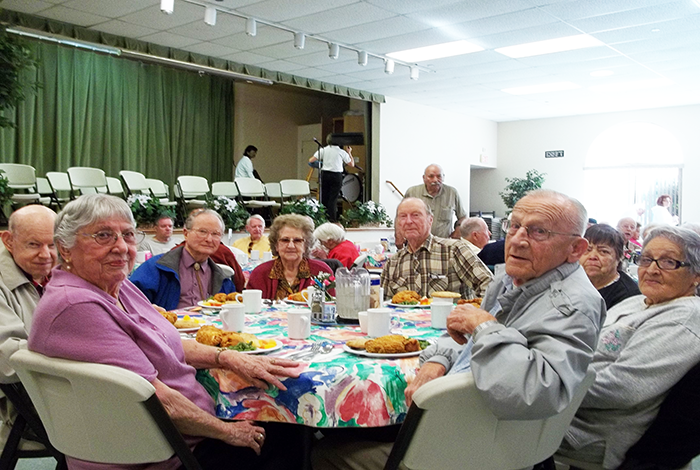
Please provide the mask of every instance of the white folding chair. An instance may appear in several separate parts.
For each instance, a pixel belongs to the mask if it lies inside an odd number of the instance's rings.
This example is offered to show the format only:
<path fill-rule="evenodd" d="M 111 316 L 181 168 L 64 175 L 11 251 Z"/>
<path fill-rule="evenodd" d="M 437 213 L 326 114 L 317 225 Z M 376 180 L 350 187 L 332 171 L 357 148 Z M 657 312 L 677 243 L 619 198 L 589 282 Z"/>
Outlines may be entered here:
<path fill-rule="evenodd" d="M 105 173 L 102 169 L 90 167 L 72 167 L 67 169 L 67 171 L 70 183 L 73 190 L 73 194 L 77 193 L 84 194 L 90 194 L 98 192 L 108 192 L 108 184 L 106 178 Z"/>
<path fill-rule="evenodd" d="M 121 170 L 119 174 L 129 195 L 134 194 L 144 194 L 151 195 L 151 191 L 144 175 L 139 172 L 127 170 Z"/>
<path fill-rule="evenodd" d="M 448 375 L 429 382 L 420 387 L 413 396 L 413 401 L 384 469 L 397 469 L 401 462 L 410 469 L 437 469 L 511 470 L 527 468 L 552 456 L 558 447 L 588 389 L 595 379 L 595 372 L 591 367 L 577 390 L 571 402 L 560 414 L 541 420 L 501 420 L 492 413 L 476 388 L 471 372 Z"/>
<path fill-rule="evenodd" d="M 209 185 L 207 179 L 203 177 L 184 175 L 178 177 L 175 187 L 175 195 L 180 204 L 180 211 L 183 218 L 186 219 L 188 213 L 192 210 L 205 207 L 206 201 L 196 197 L 205 197 L 210 191 Z"/>
<path fill-rule="evenodd" d="M 93 462 L 117 464 L 137 464 L 164 461 L 177 454 L 187 470 L 202 470 L 183 438 L 172 422 L 155 393 L 155 388 L 147 380 L 131 371 L 110 365 L 80 362 L 48 357 L 28 350 L 20 350 L 11 356 L 10 360 L 34 404 L 53 446 L 67 456 Z"/>
<path fill-rule="evenodd" d="M 106 177 L 107 182 L 108 192 L 113 195 L 123 198 L 125 198 L 126 195 L 120 180 L 118 178 L 110 177 Z"/>
<path fill-rule="evenodd" d="M 36 177 L 36 185 L 37 191 L 40 196 L 40 203 L 46 206 L 57 205 L 56 201 L 53 200 L 53 192 L 47 178 L 43 177 Z"/>
<path fill-rule="evenodd" d="M 145 181 L 149 188 L 150 194 L 154 197 L 158 199 L 161 205 L 169 207 L 173 207 L 177 205 L 177 201 L 170 201 L 168 187 L 162 180 L 145 178 Z"/>
<path fill-rule="evenodd" d="M 11 203 L 13 207 L 40 202 L 40 196 L 36 191 L 36 177 L 34 167 L 22 164 L 0 163 L 0 170 L 4 170 L 4 175 L 8 181 L 8 186 L 15 191 L 12 197 Z M 19 191 L 27 191 L 25 192 L 17 192 Z"/>
<path fill-rule="evenodd" d="M 309 184 L 306 180 L 292 179 L 288 179 L 286 180 L 281 180 L 280 182 L 281 196 L 283 203 L 285 198 L 300 197 L 305 197 L 310 195 L 310 188 Z"/>
<path fill-rule="evenodd" d="M 251 198 L 250 200 L 244 200 L 243 202 L 247 207 L 256 208 L 267 208 L 278 207 L 281 205 L 276 202 L 267 200 L 267 195 L 265 189 L 265 187 L 260 180 L 253 178 L 236 178 L 235 183 L 237 185 L 240 196 Z"/>
<path fill-rule="evenodd" d="M 280 183 L 276 182 L 264 183 L 266 193 L 268 197 L 273 200 L 279 201 L 281 204 L 283 201 Z"/>
<path fill-rule="evenodd" d="M 59 209 L 62 208 L 62 204 L 72 199 L 72 189 L 67 173 L 61 172 L 47 172 L 46 177 L 52 189 L 54 199 L 58 204 Z M 68 196 L 63 196 L 58 192 L 66 194 Z"/>
<path fill-rule="evenodd" d="M 239 195 L 238 189 L 234 181 L 224 181 L 222 182 L 216 182 L 212 184 L 211 192 L 213 196 L 223 196 L 228 197 L 234 199 L 238 199 Z"/>

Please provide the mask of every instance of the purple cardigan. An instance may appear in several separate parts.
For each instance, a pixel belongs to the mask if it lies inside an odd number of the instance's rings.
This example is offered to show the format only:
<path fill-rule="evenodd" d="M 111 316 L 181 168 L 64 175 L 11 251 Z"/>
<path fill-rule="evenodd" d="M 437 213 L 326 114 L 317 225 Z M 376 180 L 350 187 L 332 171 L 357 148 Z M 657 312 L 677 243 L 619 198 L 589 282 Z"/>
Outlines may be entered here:
<path fill-rule="evenodd" d="M 262 290 L 262 297 L 265 299 L 274 299 L 278 286 L 279 281 L 276 279 L 271 279 L 269 276 L 274 264 L 275 260 L 271 260 L 256 267 L 251 273 L 247 287 L 249 289 L 258 289 Z M 332 270 L 323 262 L 311 259 L 307 259 L 309 265 L 311 276 L 317 276 L 319 272 L 324 272 L 333 274 Z M 303 290 L 310 286 L 312 282 L 310 278 L 300 278 L 299 291 Z M 332 289 L 328 292 L 335 297 L 335 290 Z"/>

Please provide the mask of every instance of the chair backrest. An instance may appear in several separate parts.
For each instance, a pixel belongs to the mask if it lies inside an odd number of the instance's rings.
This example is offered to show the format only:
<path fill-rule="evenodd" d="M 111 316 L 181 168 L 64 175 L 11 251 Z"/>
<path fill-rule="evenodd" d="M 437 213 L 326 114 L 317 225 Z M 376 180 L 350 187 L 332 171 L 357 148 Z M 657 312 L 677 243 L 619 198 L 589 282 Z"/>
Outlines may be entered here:
<path fill-rule="evenodd" d="M 72 167 L 67 169 L 68 176 L 73 189 L 84 194 L 98 192 L 104 192 L 103 188 L 107 188 L 108 184 L 106 178 L 105 173 L 102 169 L 89 167 Z"/>
<path fill-rule="evenodd" d="M 265 188 L 268 197 L 275 199 L 282 199 L 281 184 L 276 182 L 272 182 L 264 184 Z"/>
<path fill-rule="evenodd" d="M 46 176 L 54 192 L 61 191 L 72 191 L 72 189 L 69 178 L 67 173 L 63 172 L 47 172 Z"/>
<path fill-rule="evenodd" d="M 14 189 L 30 189 L 35 188 L 36 182 L 36 173 L 34 167 L 22 164 L 0 163 L 0 169 L 4 171 L 10 187 Z"/>
<path fill-rule="evenodd" d="M 140 172 L 125 170 L 123 170 L 118 173 L 127 189 L 129 194 L 136 193 L 136 194 L 143 193 L 150 194 L 150 189 L 149 185 L 146 180 L 145 176 Z"/>
<path fill-rule="evenodd" d="M 282 197 L 285 198 L 295 196 L 308 196 L 310 193 L 310 188 L 309 184 L 306 180 L 292 179 L 289 179 L 280 181 L 281 191 Z"/>
<path fill-rule="evenodd" d="M 212 184 L 211 192 L 213 196 L 223 196 L 231 198 L 237 198 L 239 195 L 238 189 L 234 181 L 226 181 L 224 182 L 216 182 Z"/>
<path fill-rule="evenodd" d="M 120 179 L 112 177 L 106 177 L 107 182 L 107 186 L 110 194 L 118 196 L 123 197 L 125 196 L 125 192 L 122 186 Z"/>
<path fill-rule="evenodd" d="M 416 421 L 408 419 L 414 411 L 421 415 L 412 437 L 407 437 L 410 443 L 403 459 L 404 464 L 411 469 L 457 468 L 461 469 L 502 470 L 526 468 L 546 459 L 556 451 L 586 392 L 595 379 L 595 372 L 590 367 L 585 378 L 578 388 L 569 406 L 559 414 L 542 420 L 499 420 L 489 409 L 476 387 L 472 373 L 463 373 L 448 375 L 426 383 L 413 396 L 414 403 L 404 424 Z M 406 445 L 406 437 L 400 434 L 392 451 Z M 397 463 L 395 454 L 386 465 Z"/>
<path fill-rule="evenodd" d="M 53 193 L 52 189 L 49 182 L 47 178 L 43 177 L 37 177 L 36 180 L 37 192 L 42 195 L 52 195 Z"/>
<path fill-rule="evenodd" d="M 175 446 L 181 459 L 189 453 L 185 460 L 194 459 L 183 438 L 175 428 L 155 394 L 155 389 L 147 380 L 128 370 L 109 365 L 88 363 L 48 357 L 28 350 L 19 350 L 9 358 L 32 400 L 54 447 L 68 456 L 94 462 L 121 464 L 132 464 L 163 461 L 170 458 L 175 452 Z M 177 435 L 170 443 L 165 433 L 174 430 Z M 188 468 L 199 468 L 195 461 L 195 466 L 184 465 Z"/>
<path fill-rule="evenodd" d="M 265 188 L 261 181 L 254 178 L 244 178 L 236 178 L 235 182 L 238 188 L 240 195 L 246 197 L 266 197 Z"/>
<path fill-rule="evenodd" d="M 208 182 L 206 178 L 198 176 L 191 176 L 185 175 L 177 177 L 177 183 L 180 189 L 182 197 L 188 199 L 206 195 L 210 190 Z"/>

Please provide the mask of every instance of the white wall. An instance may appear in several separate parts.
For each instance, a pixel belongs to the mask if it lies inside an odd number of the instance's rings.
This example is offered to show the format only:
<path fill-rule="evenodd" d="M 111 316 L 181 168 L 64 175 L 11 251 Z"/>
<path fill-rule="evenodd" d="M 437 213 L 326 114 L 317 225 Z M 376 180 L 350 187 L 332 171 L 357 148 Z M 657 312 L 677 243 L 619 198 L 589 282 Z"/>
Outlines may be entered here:
<path fill-rule="evenodd" d="M 421 184 L 424 170 L 430 163 L 437 163 L 442 166 L 446 175 L 445 183 L 456 188 L 460 194 L 465 208 L 469 208 L 470 182 L 470 165 L 495 165 L 497 148 L 497 123 L 446 112 L 438 109 L 415 104 L 387 97 L 385 104 L 381 106 L 380 119 L 381 134 L 380 139 L 380 201 L 392 217 L 401 198 L 385 181 L 390 179 L 403 193 L 411 186 Z"/>
<path fill-rule="evenodd" d="M 583 167 L 588 149 L 598 135 L 611 126 L 625 122 L 649 122 L 665 128 L 677 138 L 683 150 L 684 156 L 681 208 L 681 219 L 685 222 L 700 222 L 700 186 L 697 182 L 700 178 L 700 105 L 558 118 L 498 123 L 498 169 L 472 169 L 471 192 L 471 210 L 496 210 L 498 215 L 503 215 L 506 209 L 499 195 L 505 185 L 505 177 L 524 177 L 528 170 L 535 169 L 546 174 L 544 187 L 562 192 L 579 199 L 583 199 L 584 186 Z M 545 150 L 565 150 L 565 158 L 544 159 Z M 659 160 L 663 161 L 663 155 L 659 155 Z"/>

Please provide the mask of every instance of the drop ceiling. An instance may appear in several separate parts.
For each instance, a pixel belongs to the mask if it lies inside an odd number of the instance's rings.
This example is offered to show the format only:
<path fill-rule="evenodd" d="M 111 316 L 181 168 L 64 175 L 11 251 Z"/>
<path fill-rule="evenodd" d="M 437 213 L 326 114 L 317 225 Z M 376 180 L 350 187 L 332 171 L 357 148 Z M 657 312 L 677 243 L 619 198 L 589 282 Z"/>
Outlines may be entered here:
<path fill-rule="evenodd" d="M 588 1 L 526 0 L 222 0 L 176 0 L 172 16 L 160 12 L 160 0 L 3 0 L 0 7 L 79 25 L 87 28 L 123 36 L 381 94 L 390 97 L 497 122 L 684 105 L 700 104 L 700 6 L 691 0 L 592 0 Z M 356 51 L 341 47 L 338 59 L 328 58 L 328 44 L 308 36 L 304 50 L 293 48 L 293 30 L 377 55 L 463 39 L 485 48 L 480 52 L 418 63 L 422 70 L 417 81 L 409 78 L 409 68 L 397 64 L 393 75 L 385 74 L 383 60 L 370 56 L 367 66 L 359 65 Z M 584 33 L 603 42 L 603 46 L 513 60 L 493 50 L 497 48 Z M 570 81 L 581 87 L 573 90 L 512 96 L 501 89 Z M 236 12 L 238 17 L 219 12 L 214 27 L 203 22 L 206 5 Z M 245 35 L 245 16 L 259 20 L 256 37 Z M 603 70 L 614 72 L 610 76 L 595 78 L 590 73 Z M 639 84 L 653 82 L 661 85 L 639 89 Z M 614 91 L 604 91 L 615 84 Z"/>

